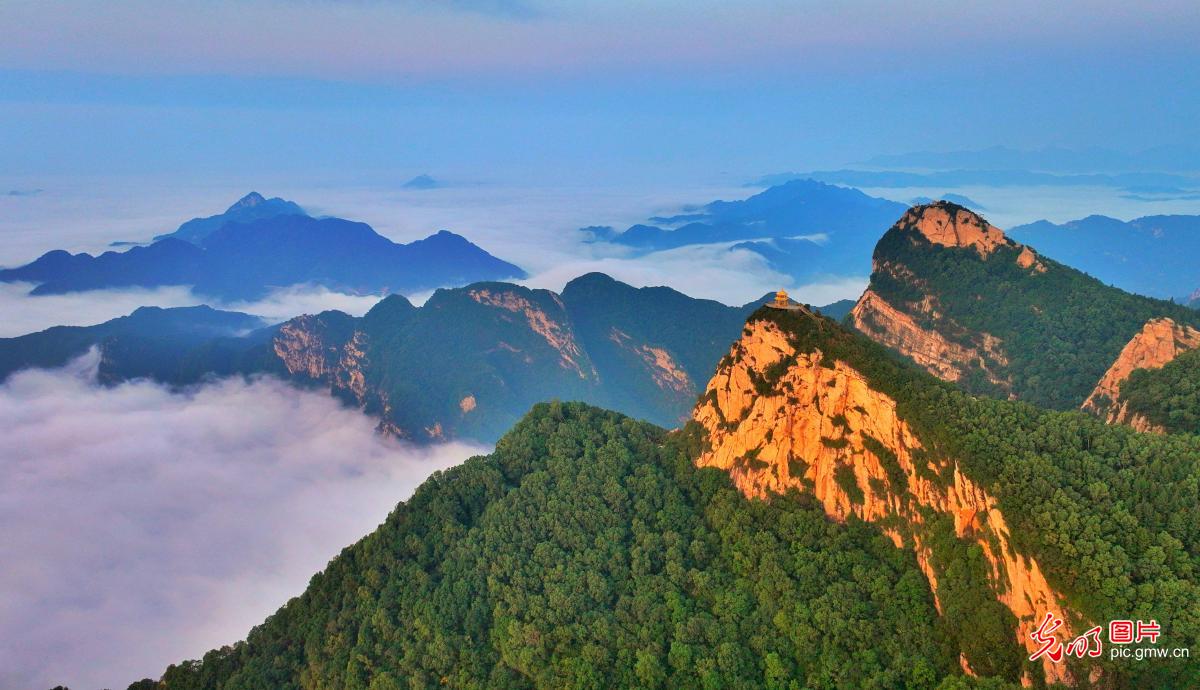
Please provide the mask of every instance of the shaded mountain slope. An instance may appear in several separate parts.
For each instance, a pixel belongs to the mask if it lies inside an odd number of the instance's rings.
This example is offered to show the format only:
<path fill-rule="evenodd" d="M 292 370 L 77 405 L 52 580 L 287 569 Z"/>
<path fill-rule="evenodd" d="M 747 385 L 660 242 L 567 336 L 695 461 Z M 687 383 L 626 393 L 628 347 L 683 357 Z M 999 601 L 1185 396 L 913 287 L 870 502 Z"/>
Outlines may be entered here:
<path fill-rule="evenodd" d="M 658 423 L 673 425 L 685 417 L 710 366 L 741 326 L 744 310 L 686 296 L 666 288 L 633 288 L 601 274 L 589 274 L 569 282 L 561 294 L 502 283 L 479 283 L 458 289 L 437 291 L 420 309 L 395 296 L 386 299 L 360 320 L 329 313 L 284 323 L 274 340 L 274 352 L 292 377 L 327 386 L 381 419 L 385 429 L 413 438 L 467 437 L 490 441 L 499 437 L 534 403 L 552 398 L 600 403 Z M 325 323 L 345 324 L 331 331 Z"/>

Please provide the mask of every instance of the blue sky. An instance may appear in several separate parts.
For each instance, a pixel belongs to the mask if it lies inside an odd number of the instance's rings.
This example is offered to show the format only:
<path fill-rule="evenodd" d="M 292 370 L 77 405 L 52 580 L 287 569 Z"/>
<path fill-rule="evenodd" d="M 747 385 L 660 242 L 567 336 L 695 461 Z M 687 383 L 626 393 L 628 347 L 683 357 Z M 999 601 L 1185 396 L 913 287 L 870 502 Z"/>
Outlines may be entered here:
<path fill-rule="evenodd" d="M 7 177 L 73 173 L 203 174 L 298 171 L 349 178 L 384 178 L 396 170 L 423 170 L 466 179 L 543 180 L 734 179 L 776 170 L 841 165 L 878 153 L 991 146 L 1102 146 L 1126 150 L 1194 141 L 1200 133 L 1199 14 L 1192 2 L 1117 3 L 1070 0 L 1047 9 L 1043 3 L 879 2 L 598 2 L 362 0 L 109 0 L 6 0 L 0 7 L 0 163 Z"/>

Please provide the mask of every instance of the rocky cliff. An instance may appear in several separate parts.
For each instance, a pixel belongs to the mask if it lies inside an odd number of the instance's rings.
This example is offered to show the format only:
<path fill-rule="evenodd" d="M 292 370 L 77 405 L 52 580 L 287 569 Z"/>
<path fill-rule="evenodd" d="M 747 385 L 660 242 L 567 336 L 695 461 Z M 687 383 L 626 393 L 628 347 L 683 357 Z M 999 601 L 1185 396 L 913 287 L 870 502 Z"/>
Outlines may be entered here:
<path fill-rule="evenodd" d="M 852 516 L 878 524 L 897 545 L 913 548 L 937 598 L 939 581 L 924 526 L 938 514 L 952 520 L 956 536 L 981 548 L 991 568 L 990 585 L 996 597 L 1019 622 L 1012 634 L 1028 650 L 1036 649 L 1027 634 L 1047 611 L 1064 612 L 1063 597 L 1049 585 L 1038 562 L 1015 551 L 1007 523 L 993 496 L 963 473 L 955 459 L 934 456 L 898 410 L 896 400 L 873 389 L 866 377 L 846 362 L 830 359 L 819 348 L 804 352 L 775 322 L 752 319 L 709 383 L 693 417 L 707 433 L 708 443 L 697 464 L 728 470 L 739 489 L 748 496 L 761 498 L 795 489 L 813 494 L 831 518 L 843 521 Z M 1047 681 L 1070 681 L 1063 666 L 1047 663 L 1043 668 Z"/>
<path fill-rule="evenodd" d="M 1172 361 L 1180 354 L 1200 347 L 1200 330 L 1177 323 L 1169 318 L 1152 319 L 1125 345 L 1120 354 L 1097 384 L 1095 389 L 1083 404 L 1081 408 L 1105 419 L 1108 423 L 1129 425 L 1140 431 L 1161 433 L 1165 430 L 1129 409 L 1128 403 L 1121 398 L 1121 386 L 1133 371 L 1140 369 L 1159 369 Z"/>
<path fill-rule="evenodd" d="M 983 371 L 990 382 L 1003 388 L 1008 382 L 992 369 L 996 366 L 1008 364 L 998 339 L 986 333 L 979 333 L 976 344 L 966 344 L 949 340 L 932 327 L 923 326 L 911 315 L 893 306 L 868 287 L 850 312 L 852 322 L 857 329 L 875 341 L 898 351 L 943 380 L 958 381 L 973 367 Z M 936 321 L 940 315 L 931 305 L 932 300 L 927 299 L 923 302 L 907 305 L 909 310 Z"/>

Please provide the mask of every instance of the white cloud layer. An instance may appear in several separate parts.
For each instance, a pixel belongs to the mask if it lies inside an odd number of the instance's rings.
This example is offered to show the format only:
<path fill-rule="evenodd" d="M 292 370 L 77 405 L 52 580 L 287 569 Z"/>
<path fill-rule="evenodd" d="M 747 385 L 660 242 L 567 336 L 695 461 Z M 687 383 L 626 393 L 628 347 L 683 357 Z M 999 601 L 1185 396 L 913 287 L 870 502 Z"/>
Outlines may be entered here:
<path fill-rule="evenodd" d="M 0 388 L 0 593 L 0 688 L 42 688 L 61 683 L 76 688 L 122 688 L 132 680 L 160 674 L 169 662 L 198 657 L 210 648 L 235 641 L 306 585 L 308 579 L 342 548 L 368 533 L 431 472 L 451 466 L 484 449 L 454 443 L 420 450 L 376 435 L 371 420 L 319 393 L 300 391 L 274 379 L 220 381 L 178 395 L 144 380 L 104 389 L 93 384 L 97 356 L 93 352 L 61 370 L 20 372 Z"/>
<path fill-rule="evenodd" d="M 215 308 L 244 312 L 260 316 L 272 323 L 280 322 L 301 314 L 335 309 L 360 317 L 380 300 L 380 296 L 362 296 L 335 292 L 320 286 L 300 285 L 274 290 L 262 299 L 251 302 L 222 303 L 194 295 L 187 287 L 175 286 L 150 289 L 142 288 L 96 290 L 60 295 L 32 296 L 28 293 L 34 286 L 28 283 L 0 283 L 0 312 L 4 317 L 0 322 L 0 338 L 17 336 L 59 325 L 89 326 L 128 314 L 141 306 L 175 307 L 208 304 Z"/>

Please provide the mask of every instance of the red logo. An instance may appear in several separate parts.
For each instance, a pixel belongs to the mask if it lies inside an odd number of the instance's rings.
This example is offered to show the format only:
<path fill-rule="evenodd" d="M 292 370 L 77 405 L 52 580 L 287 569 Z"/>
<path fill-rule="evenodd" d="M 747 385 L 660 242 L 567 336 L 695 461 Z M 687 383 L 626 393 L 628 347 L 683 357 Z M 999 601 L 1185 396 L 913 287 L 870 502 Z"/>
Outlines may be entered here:
<path fill-rule="evenodd" d="M 1038 645 L 1038 649 L 1029 656 L 1030 661 L 1035 661 L 1044 656 L 1059 664 L 1065 656 L 1080 658 L 1089 657 L 1100 657 L 1103 652 L 1103 643 L 1101 637 L 1103 627 L 1098 625 L 1088 630 L 1064 645 L 1054 634 L 1063 624 L 1063 620 L 1048 611 L 1039 627 L 1031 632 L 1029 636 Z M 1111 644 L 1122 645 L 1148 640 L 1151 644 L 1155 644 L 1160 634 L 1160 627 L 1156 620 L 1144 621 L 1114 620 L 1109 622 L 1108 635 Z"/>

